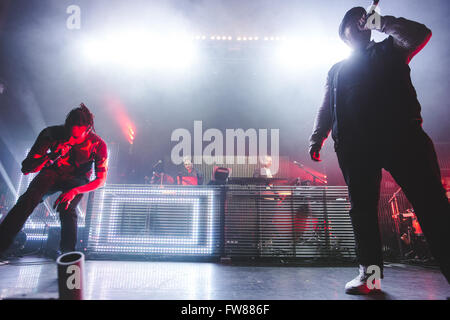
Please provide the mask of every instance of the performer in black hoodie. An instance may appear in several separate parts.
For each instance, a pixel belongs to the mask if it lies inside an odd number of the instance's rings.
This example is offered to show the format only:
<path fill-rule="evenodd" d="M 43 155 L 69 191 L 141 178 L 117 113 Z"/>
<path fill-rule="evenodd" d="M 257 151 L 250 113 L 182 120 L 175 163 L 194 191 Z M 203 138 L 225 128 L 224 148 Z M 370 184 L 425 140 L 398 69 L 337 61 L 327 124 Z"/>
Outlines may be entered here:
<path fill-rule="evenodd" d="M 429 41 L 432 33 L 425 25 L 405 19 L 379 15 L 375 13 L 367 14 L 363 7 L 354 7 L 346 13 L 339 28 L 340 38 L 354 50 L 349 58 L 334 65 L 328 73 L 324 102 L 318 111 L 310 141 L 310 155 L 313 161 L 320 161 L 320 151 L 331 130 L 340 167 L 348 187 L 351 204 L 350 212 L 356 241 L 356 252 L 360 267 L 360 275 L 344 287 L 347 293 L 365 294 L 378 289 L 366 283 L 369 276 L 368 267 L 375 264 L 383 271 L 382 247 L 379 233 L 377 212 L 382 168 L 387 169 L 401 187 L 414 208 L 433 255 L 438 262 L 445 277 L 450 281 L 450 243 L 448 235 L 450 224 L 450 206 L 441 182 L 440 172 L 433 143 L 422 128 L 421 108 L 414 88 L 411 82 L 409 62 Z M 390 36 L 383 41 L 378 43 L 370 41 L 373 28 Z M 373 23 L 375 17 L 379 23 Z"/>

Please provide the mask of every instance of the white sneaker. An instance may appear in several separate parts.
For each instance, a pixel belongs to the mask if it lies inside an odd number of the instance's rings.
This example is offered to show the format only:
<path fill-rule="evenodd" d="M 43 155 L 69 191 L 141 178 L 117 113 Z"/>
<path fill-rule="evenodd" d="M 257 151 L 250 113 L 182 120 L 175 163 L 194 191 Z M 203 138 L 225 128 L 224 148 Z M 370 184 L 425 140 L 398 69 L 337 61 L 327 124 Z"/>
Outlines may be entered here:
<path fill-rule="evenodd" d="M 0 267 L 1 265 L 5 265 L 9 264 L 9 262 L 7 258 L 7 256 L 0 254 Z"/>
<path fill-rule="evenodd" d="M 356 294 L 365 295 L 373 293 L 379 293 L 381 290 L 381 279 L 369 279 L 372 274 L 367 274 L 367 267 L 360 265 L 359 268 L 359 275 L 345 285 L 345 293 L 350 294 Z M 371 281 L 370 289 L 368 284 Z"/>

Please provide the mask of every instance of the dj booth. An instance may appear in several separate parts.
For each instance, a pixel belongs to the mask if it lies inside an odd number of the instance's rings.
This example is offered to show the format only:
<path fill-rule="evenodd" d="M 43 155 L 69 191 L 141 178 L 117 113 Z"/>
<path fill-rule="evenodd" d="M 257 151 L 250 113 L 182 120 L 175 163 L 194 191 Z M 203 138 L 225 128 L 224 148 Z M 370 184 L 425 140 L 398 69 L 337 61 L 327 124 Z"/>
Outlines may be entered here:
<path fill-rule="evenodd" d="M 219 186 L 183 186 L 119 185 L 110 184 L 90 194 L 87 205 L 85 226 L 81 236 L 81 248 L 90 259 L 163 259 L 168 258 L 257 259 L 271 258 L 303 260 L 324 258 L 342 261 L 351 261 L 355 258 L 354 247 L 354 237 L 348 212 L 349 206 L 347 187 L 338 186 L 289 186 L 238 184 Z"/>

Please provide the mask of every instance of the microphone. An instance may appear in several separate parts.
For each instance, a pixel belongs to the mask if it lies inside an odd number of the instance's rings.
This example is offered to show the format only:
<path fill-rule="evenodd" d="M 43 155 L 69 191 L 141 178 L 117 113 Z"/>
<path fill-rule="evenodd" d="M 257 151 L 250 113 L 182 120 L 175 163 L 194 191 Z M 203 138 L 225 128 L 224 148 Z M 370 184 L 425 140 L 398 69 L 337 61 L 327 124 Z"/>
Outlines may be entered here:
<path fill-rule="evenodd" d="M 373 16 L 379 3 L 379 0 L 372 0 L 372 5 L 368 8 L 363 21 L 358 24 L 358 28 L 362 31 L 369 29 L 373 29 L 371 28 L 367 28 L 367 24 L 369 24 L 368 18 L 371 17 L 371 22 L 369 23 L 373 25 L 375 23 L 377 24 L 373 26 L 377 29 L 376 25 L 377 25 L 381 22 L 379 21 L 381 20 L 377 19 L 377 16 Z M 379 14 L 378 16 L 379 19 Z"/>
<path fill-rule="evenodd" d="M 304 167 L 304 165 L 294 160 L 293 163 L 301 167 Z"/>
<path fill-rule="evenodd" d="M 59 151 L 52 153 L 47 154 L 48 159 L 49 159 L 46 165 L 47 167 L 52 165 L 58 161 L 62 156 L 62 153 L 60 149 Z M 74 145 L 68 144 L 66 145 L 70 148 L 74 147 L 72 146 Z M 68 153 L 67 151 L 66 155 Z M 69 150 L 70 152 L 70 149 Z"/>
<path fill-rule="evenodd" d="M 368 11 L 368 15 L 371 15 L 375 10 L 378 5 L 380 0 L 373 0 L 372 5 Z"/>
<path fill-rule="evenodd" d="M 61 158 L 62 155 L 61 152 L 54 152 L 56 153 L 51 153 L 47 154 L 48 159 L 49 159 L 46 165 L 44 166 L 48 167 L 52 165 Z"/>
<path fill-rule="evenodd" d="M 163 162 L 161 161 L 163 160 L 158 160 L 153 166 L 152 168 L 154 168 Z"/>

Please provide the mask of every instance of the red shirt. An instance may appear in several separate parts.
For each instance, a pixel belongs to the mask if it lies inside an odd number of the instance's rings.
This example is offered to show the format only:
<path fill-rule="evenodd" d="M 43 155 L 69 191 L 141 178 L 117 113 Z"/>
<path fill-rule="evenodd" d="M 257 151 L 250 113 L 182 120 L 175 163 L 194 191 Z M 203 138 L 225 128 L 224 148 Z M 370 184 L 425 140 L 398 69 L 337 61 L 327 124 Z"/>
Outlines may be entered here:
<path fill-rule="evenodd" d="M 66 155 L 58 159 L 49 169 L 58 171 L 61 175 L 78 177 L 85 176 L 89 179 L 92 171 L 92 164 L 94 164 L 96 174 L 100 172 L 107 172 L 107 145 L 98 135 L 91 131 L 85 140 L 80 144 L 74 145 Z M 42 130 L 27 156 L 22 163 L 22 172 L 27 173 L 31 172 L 42 162 L 35 155 L 44 156 L 49 152 L 55 152 L 60 144 L 67 142 L 69 137 L 63 125 L 48 127 Z"/>

